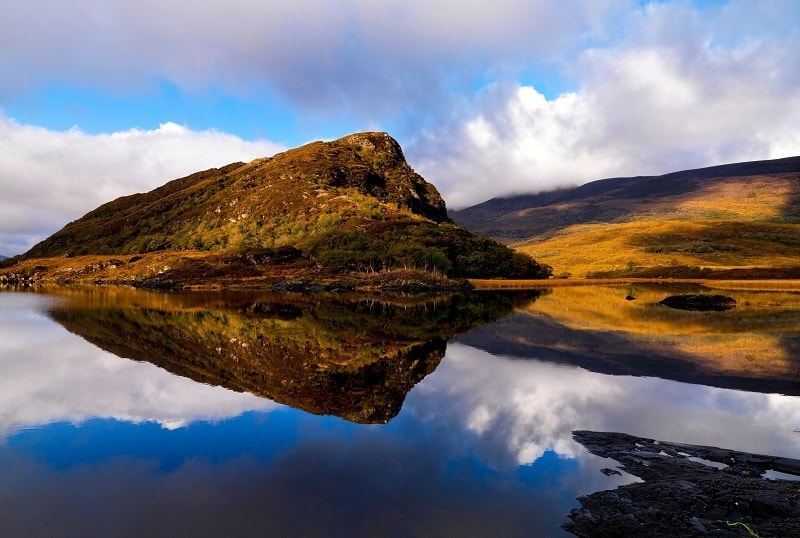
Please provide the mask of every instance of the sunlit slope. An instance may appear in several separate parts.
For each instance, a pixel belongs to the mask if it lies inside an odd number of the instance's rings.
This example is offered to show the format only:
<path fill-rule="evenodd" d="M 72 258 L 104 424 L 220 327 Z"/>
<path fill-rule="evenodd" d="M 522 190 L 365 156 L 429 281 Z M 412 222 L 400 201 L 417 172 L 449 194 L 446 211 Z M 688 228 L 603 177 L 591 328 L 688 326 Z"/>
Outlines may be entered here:
<path fill-rule="evenodd" d="M 546 239 L 532 240 L 518 249 L 553 267 L 555 275 L 580 277 L 593 276 L 625 276 L 704 277 L 703 268 L 717 270 L 762 268 L 787 269 L 786 277 L 796 277 L 794 270 L 800 263 L 800 225 L 771 222 L 746 222 L 731 220 L 659 220 L 655 219 L 616 224 L 602 224 L 573 225 Z"/>
<path fill-rule="evenodd" d="M 29 258 L 90 254 L 135 254 L 168 249 L 214 250 L 289 246 L 304 248 L 317 237 L 342 227 L 353 227 L 373 221 L 442 223 L 447 220 L 444 202 L 437 191 L 408 165 L 399 144 L 386 133 L 357 133 L 332 142 L 314 142 L 270 157 L 209 170 L 171 181 L 151 192 L 122 197 L 97 208 L 32 248 L 25 256 Z"/>
<path fill-rule="evenodd" d="M 491 235 L 552 266 L 556 275 L 582 277 L 595 273 L 599 276 L 698 276 L 696 268 L 716 270 L 757 267 L 783 270 L 794 277 L 800 262 L 800 158 L 794 158 L 727 165 L 652 177 L 619 178 L 599 181 L 548 196 L 542 195 L 490 201 L 452 214 L 455 219 L 470 230 Z"/>

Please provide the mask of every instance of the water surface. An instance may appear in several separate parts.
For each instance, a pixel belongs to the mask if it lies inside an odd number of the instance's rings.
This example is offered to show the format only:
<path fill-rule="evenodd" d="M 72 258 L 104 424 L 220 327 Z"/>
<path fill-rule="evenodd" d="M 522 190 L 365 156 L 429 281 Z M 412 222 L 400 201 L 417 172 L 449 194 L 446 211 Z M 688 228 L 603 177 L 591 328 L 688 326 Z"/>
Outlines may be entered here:
<path fill-rule="evenodd" d="M 632 480 L 599 472 L 616 463 L 593 456 L 570 438 L 573 430 L 619 431 L 652 438 L 792 457 L 800 456 L 800 400 L 797 389 L 797 295 L 747 292 L 732 312 L 675 314 L 654 307 L 664 290 L 635 290 L 635 302 L 623 287 L 577 291 L 436 297 L 420 302 L 405 298 L 247 294 L 155 294 L 126 290 L 60 291 L 50 294 L 0 293 L 0 520 L 6 534 L 33 536 L 291 536 L 567 536 L 559 527 L 578 496 Z"/>

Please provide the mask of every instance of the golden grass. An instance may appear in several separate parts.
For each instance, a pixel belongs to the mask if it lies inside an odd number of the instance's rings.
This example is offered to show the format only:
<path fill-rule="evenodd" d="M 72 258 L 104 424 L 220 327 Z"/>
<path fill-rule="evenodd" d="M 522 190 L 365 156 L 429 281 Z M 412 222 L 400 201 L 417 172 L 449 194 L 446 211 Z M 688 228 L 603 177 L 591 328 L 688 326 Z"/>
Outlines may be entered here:
<path fill-rule="evenodd" d="M 711 183 L 697 191 L 691 199 L 680 201 L 674 206 L 675 218 L 706 219 L 717 219 L 724 216 L 728 219 L 742 221 L 768 220 L 780 218 L 782 209 L 794 194 L 793 184 L 781 177 L 761 176 L 749 176 L 745 178 L 731 178 L 724 182 Z"/>
<path fill-rule="evenodd" d="M 616 224 L 590 224 L 570 226 L 552 237 L 516 246 L 517 249 L 552 267 L 554 275 L 582 278 L 595 271 L 619 271 L 627 268 L 650 267 L 695 266 L 722 269 L 748 267 L 783 267 L 796 266 L 800 257 L 800 243 L 797 239 L 797 225 L 774 223 L 752 223 L 717 221 L 641 221 Z"/>

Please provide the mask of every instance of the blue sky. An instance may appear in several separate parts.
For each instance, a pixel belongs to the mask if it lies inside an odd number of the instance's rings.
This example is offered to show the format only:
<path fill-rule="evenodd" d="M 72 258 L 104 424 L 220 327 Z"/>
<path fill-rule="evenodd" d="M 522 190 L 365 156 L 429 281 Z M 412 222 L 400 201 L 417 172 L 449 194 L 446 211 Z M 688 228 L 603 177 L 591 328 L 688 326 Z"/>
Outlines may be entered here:
<path fill-rule="evenodd" d="M 277 1 L 97 0 L 0 2 L 0 254 L 18 254 L 70 221 L 116 196 L 145 191 L 193 171 L 263 156 L 313 140 L 332 139 L 360 130 L 385 130 L 400 141 L 412 166 L 439 189 L 450 207 L 464 207 L 495 196 L 536 191 L 618 175 L 654 174 L 706 165 L 800 154 L 800 3 L 793 0 L 666 1 L 600 0 L 499 0 L 489 3 L 465 0 L 385 0 Z"/>

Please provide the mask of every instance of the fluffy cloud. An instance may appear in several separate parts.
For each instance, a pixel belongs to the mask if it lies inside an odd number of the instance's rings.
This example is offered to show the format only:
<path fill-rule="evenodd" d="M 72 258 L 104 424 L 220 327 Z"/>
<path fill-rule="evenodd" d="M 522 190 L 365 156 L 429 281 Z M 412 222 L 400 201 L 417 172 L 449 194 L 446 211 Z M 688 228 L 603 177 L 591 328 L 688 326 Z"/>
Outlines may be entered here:
<path fill-rule="evenodd" d="M 0 199 L 0 253 L 9 255 L 21 253 L 38 241 L 103 203 L 124 195 L 151 190 L 169 180 L 201 170 L 273 154 L 282 148 L 276 144 L 266 141 L 249 142 L 228 134 L 212 131 L 193 131 L 172 123 L 166 123 L 153 130 L 134 129 L 110 134 L 90 135 L 77 129 L 61 132 L 21 124 L 0 115 L 0 183 L 3 187 L 3 195 Z"/>
<path fill-rule="evenodd" d="M 466 206 L 498 195 L 547 190 L 559 185 L 579 183 L 619 175 L 648 175 L 729 162 L 800 155 L 800 65 L 794 60 L 800 39 L 792 32 L 763 37 L 757 29 L 747 32 L 749 22 L 726 11 L 717 15 L 725 24 L 701 19 L 698 11 L 659 3 L 634 14 L 629 24 L 634 29 L 620 45 L 584 50 L 572 66 L 581 88 L 549 100 L 532 86 L 516 84 L 490 84 L 477 98 L 465 119 L 419 135 L 408 152 L 424 176 L 434 179 L 451 207 Z M 727 28 L 731 36 L 714 41 L 716 27 Z M 789 15 L 788 9 L 772 11 L 775 19 Z M 738 26 L 738 40 L 729 29 Z"/>

